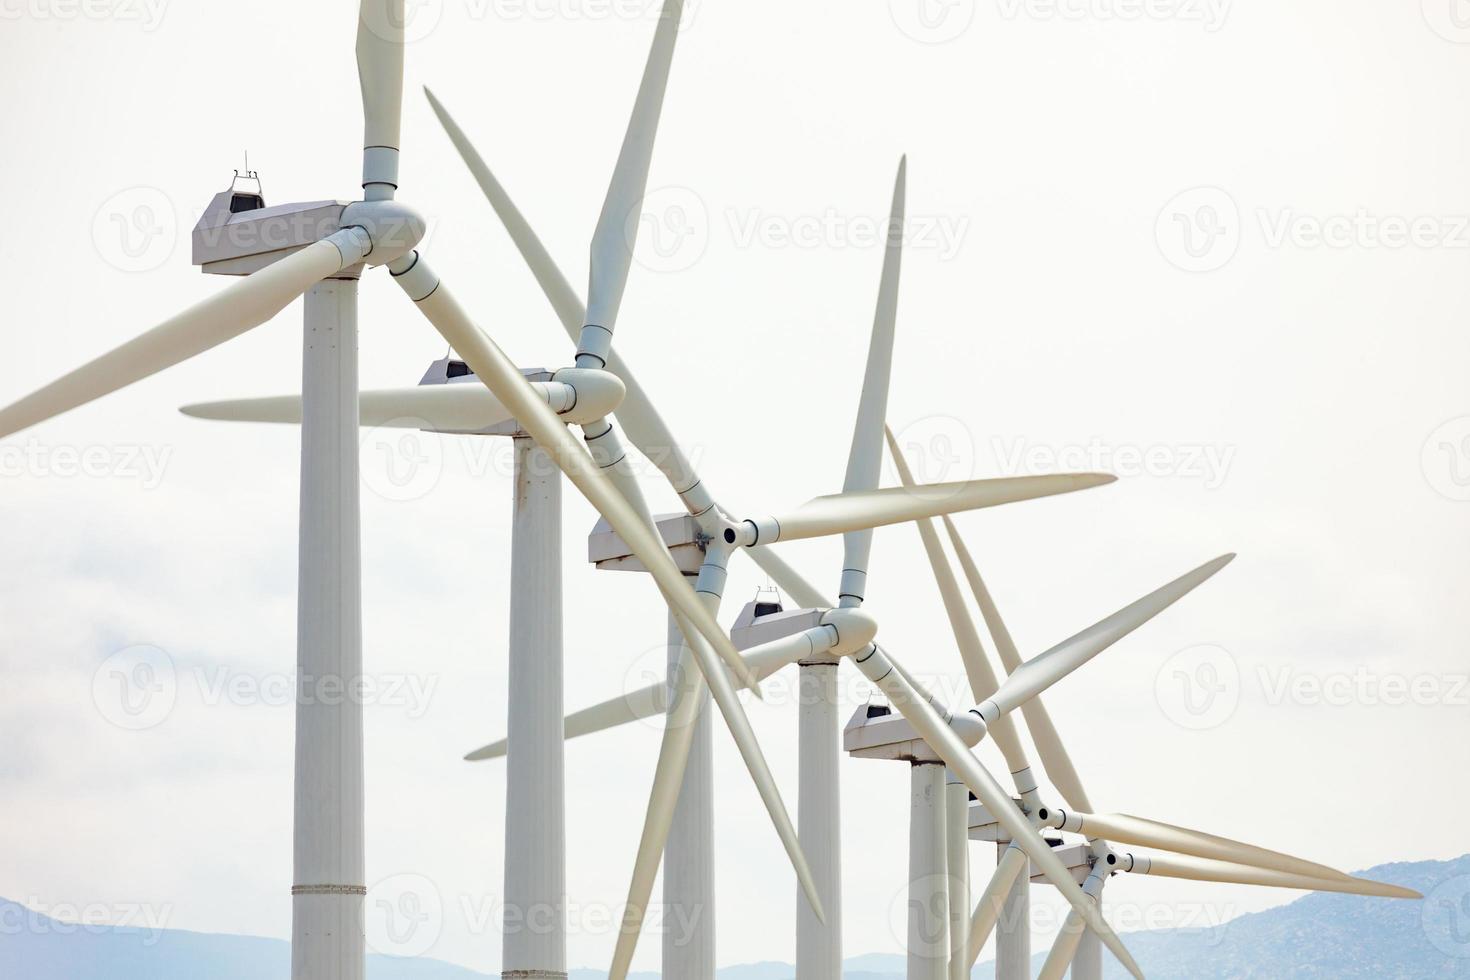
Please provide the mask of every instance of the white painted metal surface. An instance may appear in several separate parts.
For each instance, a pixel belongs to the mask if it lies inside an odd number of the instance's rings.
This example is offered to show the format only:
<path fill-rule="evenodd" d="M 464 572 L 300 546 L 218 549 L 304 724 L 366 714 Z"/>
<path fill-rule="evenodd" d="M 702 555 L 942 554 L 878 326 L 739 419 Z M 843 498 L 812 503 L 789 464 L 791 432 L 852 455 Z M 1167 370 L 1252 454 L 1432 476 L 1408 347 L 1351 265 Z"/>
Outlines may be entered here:
<path fill-rule="evenodd" d="M 814 876 L 827 918 L 824 925 L 800 895 L 797 900 L 797 937 L 796 980 L 841 980 L 842 945 L 840 784 L 839 767 L 837 664 L 824 662 L 802 663 L 799 668 L 799 762 L 798 837 Z"/>
<path fill-rule="evenodd" d="M 510 611 L 507 780 L 502 977 L 530 980 L 559 980 L 566 976 L 565 788 L 564 783 L 561 527 L 561 475 L 545 451 L 527 437 L 514 438 L 514 487 L 511 579 L 514 599 Z"/>
<path fill-rule="evenodd" d="M 969 923 L 969 843 L 968 826 L 970 794 L 963 782 L 947 770 L 946 775 L 946 861 L 948 877 L 948 975 L 951 980 L 966 980 L 970 971 L 965 956 Z"/>
<path fill-rule="evenodd" d="M 907 980 L 947 980 L 948 928 L 948 879 L 945 852 L 945 769 L 941 764 L 911 765 L 911 792 L 909 874 L 907 909 Z"/>
<path fill-rule="evenodd" d="M 1098 937 L 1090 931 L 1086 931 L 1081 935 L 1070 973 L 1071 980 L 1102 980 L 1102 948 Z"/>
<path fill-rule="evenodd" d="M 664 929 L 662 947 L 662 976 L 699 980 L 714 980 L 716 948 L 712 719 L 707 688 L 702 688 L 689 754 L 665 849 L 663 867 Z M 681 657 L 683 636 L 672 614 L 668 619 L 669 671 L 676 670 Z"/>
<path fill-rule="evenodd" d="M 995 927 L 996 945 L 996 980 L 1029 980 L 1031 967 L 1030 892 L 1030 875 L 1024 871 L 1016 876 L 1003 904 Z M 998 847 L 997 858 L 1001 859 L 1009 848 L 1007 843 Z"/>
<path fill-rule="evenodd" d="M 365 892 L 363 730 L 361 697 L 315 697 L 322 684 L 349 691 L 362 674 L 359 502 L 356 280 L 344 279 L 320 282 L 306 292 L 303 355 L 303 409 L 299 541 L 299 577 L 292 912 L 292 980 L 364 980 L 365 948 L 362 909 Z"/>

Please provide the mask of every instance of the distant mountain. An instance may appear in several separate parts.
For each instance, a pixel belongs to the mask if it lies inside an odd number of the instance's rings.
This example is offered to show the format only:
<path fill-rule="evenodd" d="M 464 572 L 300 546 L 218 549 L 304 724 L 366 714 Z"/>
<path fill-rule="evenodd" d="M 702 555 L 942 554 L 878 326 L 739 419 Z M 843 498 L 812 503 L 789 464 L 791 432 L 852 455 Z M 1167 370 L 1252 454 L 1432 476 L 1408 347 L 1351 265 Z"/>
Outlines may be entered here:
<path fill-rule="evenodd" d="M 1451 861 L 1387 864 L 1359 873 L 1364 876 L 1414 888 L 1426 894 L 1426 902 L 1375 900 L 1328 894 L 1311 894 L 1282 907 L 1240 917 L 1212 930 L 1175 930 L 1127 933 L 1125 941 L 1152 980 L 1470 980 L 1470 854 Z M 87 928 L 54 920 L 18 904 L 0 899 L 0 978 L 20 980 L 256 980 L 289 976 L 289 946 L 282 940 L 136 928 Z M 490 980 L 492 976 L 436 960 L 369 957 L 368 980 Z M 905 980 L 903 956 L 872 954 L 845 961 L 844 980 Z M 766 962 L 722 968 L 718 980 L 792 980 L 794 969 L 788 964 Z M 606 980 L 605 970 L 573 969 L 570 980 Z M 1106 958 L 1105 980 L 1122 980 L 1127 975 L 1115 961 Z M 976 980 L 993 976 L 993 965 L 985 962 L 974 970 Z M 659 980 L 655 973 L 636 973 L 629 980 Z M 1033 976 L 1044 959 L 1044 950 L 1035 957 Z"/>

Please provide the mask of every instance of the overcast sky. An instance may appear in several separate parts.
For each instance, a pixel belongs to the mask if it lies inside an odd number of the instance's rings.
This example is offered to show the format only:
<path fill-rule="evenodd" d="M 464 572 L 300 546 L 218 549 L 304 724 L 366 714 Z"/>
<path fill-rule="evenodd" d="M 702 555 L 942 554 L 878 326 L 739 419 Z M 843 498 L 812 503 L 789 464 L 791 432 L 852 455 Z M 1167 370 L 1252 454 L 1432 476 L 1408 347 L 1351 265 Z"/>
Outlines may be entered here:
<path fill-rule="evenodd" d="M 909 217 L 889 418 L 928 480 L 1090 468 L 1119 473 L 1115 486 L 961 517 L 959 521 L 1028 657 L 1218 553 L 1241 553 L 1227 571 L 1047 696 L 1097 806 L 1201 827 L 1347 868 L 1462 854 L 1470 749 L 1465 556 L 1470 549 L 1470 181 L 1463 93 L 1470 88 L 1470 31 L 1448 1 L 1231 4 L 1228 0 L 689 1 L 652 171 L 649 218 L 619 324 L 618 344 L 723 502 L 737 511 L 776 510 L 840 488 L 881 261 L 876 235 L 900 153 L 909 154 Z M 0 894 L 64 917 L 70 909 L 203 931 L 289 935 L 292 709 L 279 684 L 294 668 L 298 439 L 294 429 L 207 424 L 176 413 L 188 401 L 298 390 L 300 305 L 256 332 L 135 387 L 3 442 L 0 571 L 0 836 L 9 841 Z M 0 400 L 10 400 L 225 285 L 189 265 L 188 229 L 248 152 L 270 203 L 357 196 L 361 133 L 352 3 L 0 0 L 0 73 L 10 94 L 0 120 L 6 334 Z M 505 767 L 459 760 L 505 727 L 510 455 L 502 443 L 426 437 L 414 447 L 370 436 L 363 450 L 365 664 L 382 689 L 367 711 L 368 884 L 427 880 L 442 909 L 421 951 L 489 972 L 498 969 Z M 434 86 L 577 283 L 654 25 L 650 0 L 411 0 L 401 195 L 432 220 L 426 251 L 486 329 L 524 366 L 563 366 L 572 348 L 420 95 Z M 567 752 L 571 964 L 606 966 L 635 849 L 660 734 L 654 722 L 574 743 Z M 594 573 L 584 556 L 594 512 L 569 488 L 565 505 L 567 706 L 580 707 L 642 683 L 662 655 L 663 611 L 645 578 Z M 795 881 L 729 738 L 716 734 L 720 963 L 793 957 Z M 897 764 L 843 761 L 846 952 L 901 949 L 908 774 Z M 960 665 L 913 528 L 877 534 L 869 596 L 888 648 L 939 690 L 960 691 Z M 369 388 L 414 383 L 444 345 L 380 270 L 361 284 L 361 377 Z M 1108 891 L 1120 928 L 1209 924 L 1295 897 L 1283 892 L 1122 877 Z M 750 716 L 794 811 L 796 714 L 789 682 Z M 117 667 L 153 664 L 168 694 L 143 718 L 120 709 Z M 790 545 L 786 554 L 826 591 L 836 591 L 840 544 Z M 726 622 L 763 580 L 740 560 L 727 593 Z M 846 716 L 867 690 L 845 666 Z M 646 936 L 637 965 L 657 967 L 658 937 Z M 648 477 L 656 509 L 675 509 L 667 487 Z M 971 864 L 982 879 L 994 856 L 977 843 Z"/>

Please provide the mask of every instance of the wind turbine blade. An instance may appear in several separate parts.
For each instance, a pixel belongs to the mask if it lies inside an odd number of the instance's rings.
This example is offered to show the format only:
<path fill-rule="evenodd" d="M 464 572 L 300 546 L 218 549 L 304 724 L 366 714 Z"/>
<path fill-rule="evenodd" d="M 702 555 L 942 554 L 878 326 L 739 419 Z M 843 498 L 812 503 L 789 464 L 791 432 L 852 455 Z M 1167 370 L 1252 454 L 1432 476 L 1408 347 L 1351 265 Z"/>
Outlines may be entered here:
<path fill-rule="evenodd" d="M 1094 901 L 1087 896 L 1051 848 L 930 703 L 906 682 L 893 661 L 876 645 L 866 657 L 859 655 L 855 661 L 864 674 L 886 694 L 888 698 L 955 774 L 959 776 L 1036 866 L 1056 887 L 1134 976 L 1142 980 L 1141 970 L 1103 918 Z"/>
<path fill-rule="evenodd" d="M 452 142 L 471 171 L 553 308 L 566 333 L 575 344 L 580 338 L 581 327 L 587 322 L 587 310 L 581 299 L 522 214 L 461 129 L 433 93 L 425 89 L 430 104 Z M 665 474 L 676 491 L 681 493 L 700 482 L 694 470 L 627 365 L 615 350 L 609 356 L 607 369 L 625 383 L 627 393 L 615 414 L 624 432 L 635 447 Z"/>
<path fill-rule="evenodd" d="M 1068 913 L 1063 926 L 1057 935 L 1039 974 L 1038 980 L 1062 980 L 1075 958 L 1085 927 L 1074 909 Z"/>
<path fill-rule="evenodd" d="M 919 519 L 1077 491 L 1114 482 L 1116 478 L 1110 475 L 1084 473 L 990 479 L 918 486 L 913 488 L 895 487 L 817 497 L 788 514 L 766 519 L 762 523 L 774 524 L 778 531 L 773 540 L 797 540 L 915 521 Z M 755 543 L 768 543 L 763 532 Z"/>
<path fill-rule="evenodd" d="M 906 201 L 906 158 L 901 158 L 894 186 L 878 298 L 869 344 L 863 386 L 849 454 L 843 490 L 847 492 L 877 490 L 882 457 L 882 433 L 887 410 L 901 268 Z M 843 591 L 860 601 L 864 598 L 866 574 L 871 550 L 872 529 L 847 532 L 844 537 Z"/>
<path fill-rule="evenodd" d="M 651 717 L 666 710 L 666 683 L 660 682 L 568 715 L 564 720 L 564 738 L 570 739 L 614 728 L 635 720 Z M 781 669 L 813 655 L 815 649 L 808 631 L 768 642 L 744 651 L 743 657 L 755 677 L 762 681 Z M 479 761 L 504 756 L 507 742 L 503 739 L 481 748 L 465 757 L 467 761 Z"/>
<path fill-rule="evenodd" d="M 120 389 L 195 356 L 268 321 L 317 282 L 362 259 L 368 240 L 358 232 L 339 232 L 331 237 L 311 244 L 234 283 L 139 336 L 84 365 L 0 411 L 0 437 L 10 435 Z"/>
<path fill-rule="evenodd" d="M 997 693 L 979 710 L 988 719 L 994 714 L 1005 715 L 1079 668 L 1120 639 L 1150 620 L 1226 566 L 1236 556 L 1228 554 L 1205 564 L 1155 591 L 1025 663 L 1013 672 Z"/>
<path fill-rule="evenodd" d="M 682 616 L 677 611 L 674 616 L 678 620 L 712 695 L 741 754 L 750 775 L 784 846 L 802 889 L 818 920 L 824 922 L 825 918 L 819 892 L 799 841 L 796 828 L 790 818 L 757 739 L 736 693 L 720 664 L 699 633 L 689 629 Z"/>
<path fill-rule="evenodd" d="M 427 429 L 452 432 L 481 430 L 508 420 L 512 416 L 483 385 L 462 383 L 362 391 L 360 395 L 360 424 L 365 427 Z M 301 395 L 279 396 L 200 403 L 183 407 L 181 412 L 192 417 L 213 420 L 287 424 L 301 424 Z M 545 398 L 546 383 L 533 383 L 533 388 Z"/>
<path fill-rule="evenodd" d="M 667 684 L 661 682 L 567 715 L 564 720 L 564 738 L 568 740 L 616 728 L 628 723 L 664 713 L 667 709 Z M 482 761 L 505 757 L 508 740 L 502 739 L 479 748 L 463 757 L 467 761 Z"/>
<path fill-rule="evenodd" d="M 755 680 L 726 635 L 678 570 L 660 538 L 616 489 L 548 405 L 539 396 L 497 345 L 472 322 L 449 290 L 415 253 L 394 276 L 428 319 L 532 438 L 548 452 L 572 483 L 604 517 L 651 574 L 671 608 L 694 625 L 744 685 L 755 688 Z"/>
<path fill-rule="evenodd" d="M 397 182 L 397 158 L 400 142 L 404 56 L 403 50 L 405 19 L 404 0 L 360 0 L 356 52 L 364 119 L 364 187 L 374 186 L 384 189 L 383 196 L 391 197 Z"/>
<path fill-rule="evenodd" d="M 1157 848 L 1173 852 L 1314 878 L 1348 879 L 1347 875 L 1333 868 L 1286 854 L 1214 835 L 1122 814 L 1099 815 L 1082 813 L 1067 813 L 1065 829 L 1083 834 L 1087 837 Z"/>
<path fill-rule="evenodd" d="M 629 273 L 662 105 L 683 9 L 683 0 L 665 0 L 625 137 L 591 244 L 588 298 L 588 323 L 613 332 Z"/>
<path fill-rule="evenodd" d="M 673 709 L 667 720 L 634 867 L 622 924 L 618 934 L 608 980 L 625 980 L 634 954 L 675 811 L 691 747 L 694 727 L 703 703 L 704 684 L 693 666 L 691 652 L 686 644 L 681 650 L 678 665 L 670 679 L 674 689 Z"/>
<path fill-rule="evenodd" d="M 425 94 L 436 116 L 512 239 L 573 342 L 577 341 L 581 327 L 586 322 L 586 312 L 584 304 L 517 207 L 462 130 L 433 93 L 426 87 Z"/>
<path fill-rule="evenodd" d="M 957 580 L 945 555 L 932 519 L 922 519 L 916 523 L 960 653 L 975 702 L 982 702 L 996 694 L 999 683 L 992 666 L 984 650 L 976 627 L 960 592 Z M 1029 769 L 1029 762 L 1010 716 L 1000 716 L 987 730 L 1000 749 L 1011 772 L 1017 774 Z M 892 433 L 885 424 L 883 431 L 903 487 L 916 486 L 911 471 Z"/>
<path fill-rule="evenodd" d="M 1084 811 L 1093 810 L 1075 767 L 1049 714 L 1039 695 L 1023 703 L 1021 708 L 1026 725 L 1047 776 L 1069 805 Z M 1021 668 L 1022 659 L 997 607 L 952 519 L 946 514 L 943 518 L 950 541 L 995 644 L 1004 669 L 1008 675 Z"/>
<path fill-rule="evenodd" d="M 1129 855 L 1120 862 L 1121 868 L 1129 872 L 1197 881 L 1255 885 L 1405 899 L 1422 899 L 1423 895 L 1414 890 L 1386 883 L 1351 877 L 1323 879 L 1184 855 Z"/>
<path fill-rule="evenodd" d="M 975 908 L 971 920 L 966 953 L 966 976 L 973 969 L 984 946 L 997 923 L 1011 889 L 1023 872 L 1029 869 L 1029 862 L 1024 851 L 1014 844 L 1005 850 L 990 881 Z M 1014 927 L 1029 928 L 1029 923 L 1020 923 Z"/>

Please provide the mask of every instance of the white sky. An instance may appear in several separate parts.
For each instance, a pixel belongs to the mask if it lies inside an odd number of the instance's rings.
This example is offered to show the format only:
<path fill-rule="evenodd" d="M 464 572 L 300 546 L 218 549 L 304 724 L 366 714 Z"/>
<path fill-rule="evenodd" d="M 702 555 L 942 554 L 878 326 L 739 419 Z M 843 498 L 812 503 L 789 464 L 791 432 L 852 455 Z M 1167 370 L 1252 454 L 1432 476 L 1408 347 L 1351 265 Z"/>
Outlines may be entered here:
<path fill-rule="evenodd" d="M 910 444 L 942 449 L 948 479 L 1080 466 L 1124 472 L 1114 487 L 960 519 L 1023 650 L 1029 656 L 1219 552 L 1242 554 L 1220 577 L 1047 697 L 1098 806 L 1198 826 L 1346 867 L 1461 854 L 1469 756 L 1464 557 L 1470 536 L 1470 396 L 1466 396 L 1470 161 L 1464 118 L 1470 47 L 1441 3 L 1245 3 L 1007 0 L 873 3 L 690 0 L 650 182 L 666 248 L 643 238 L 617 341 L 722 500 L 737 510 L 775 510 L 840 487 L 881 258 L 862 226 L 884 215 L 896 160 L 908 152 L 914 239 L 905 261 L 890 418 Z M 264 328 L 184 366 L 4 443 L 0 836 L 17 843 L 0 869 L 0 894 L 55 911 L 92 904 L 116 921 L 141 905 L 176 928 L 286 936 L 289 931 L 291 709 L 269 698 L 219 699 L 212 685 L 267 683 L 293 667 L 297 440 L 294 431 L 212 426 L 173 411 L 191 400 L 293 391 L 299 383 L 299 305 Z M 0 70 L 9 93 L 0 130 L 8 336 L 0 389 L 7 401 L 222 286 L 189 266 L 187 230 L 248 149 L 271 203 L 356 195 L 360 134 L 352 4 L 0 1 Z M 414 499 L 391 501 L 381 446 L 365 451 L 364 589 L 368 671 L 431 686 L 426 704 L 375 704 L 368 711 L 369 880 L 409 873 L 430 879 L 446 907 L 433 955 L 493 972 L 501 943 L 488 909 L 501 890 L 504 766 L 460 763 L 459 756 L 504 730 L 509 499 L 505 449 L 446 439 Z M 584 7 L 571 0 L 424 0 L 410 25 L 402 194 L 434 221 L 427 252 L 487 329 L 525 366 L 565 364 L 572 349 L 418 92 L 430 83 L 473 138 L 576 283 L 652 31 L 645 2 Z M 655 591 L 637 576 L 593 575 L 583 545 L 595 514 L 569 488 L 565 510 L 567 705 L 579 708 L 641 680 L 665 629 Z M 570 893 L 584 909 L 623 901 L 656 750 L 658 726 L 640 725 L 568 749 Z M 717 735 L 720 962 L 792 957 L 795 883 L 729 739 Z M 907 819 L 904 767 L 844 763 L 845 925 L 848 954 L 899 949 Z M 887 646 L 921 675 L 956 689 L 960 668 L 914 531 L 895 527 L 877 535 L 870 596 Z M 381 271 L 362 284 L 362 383 L 413 384 L 443 345 Z M 1122 878 L 1109 888 L 1123 927 L 1211 922 L 1290 899 L 1289 893 Z M 127 732 L 98 709 L 92 682 L 112 654 L 141 643 L 166 650 L 177 674 L 177 704 L 154 728 Z M 750 713 L 790 805 L 796 805 L 795 706 L 778 696 Z M 1203 730 L 1192 729 L 1178 673 L 1208 680 L 1202 662 L 1227 686 Z M 834 589 L 840 545 L 827 541 L 788 549 L 819 586 Z M 606 966 L 613 935 L 583 924 L 570 937 L 571 964 Z M 762 580 L 740 561 L 730 585 L 727 618 Z M 92 453 L 106 474 L 68 476 L 58 449 Z M 1416 243 L 1393 247 L 1395 223 L 1420 218 Z M 645 937 L 637 965 L 657 967 L 658 937 Z M 1162 446 L 1149 474 L 1127 454 Z M 167 462 L 152 480 L 132 452 Z M 1194 261 L 1175 215 L 1194 221 Z M 1391 687 L 1418 678 L 1420 705 Z M 658 509 L 673 497 L 650 478 Z"/>

